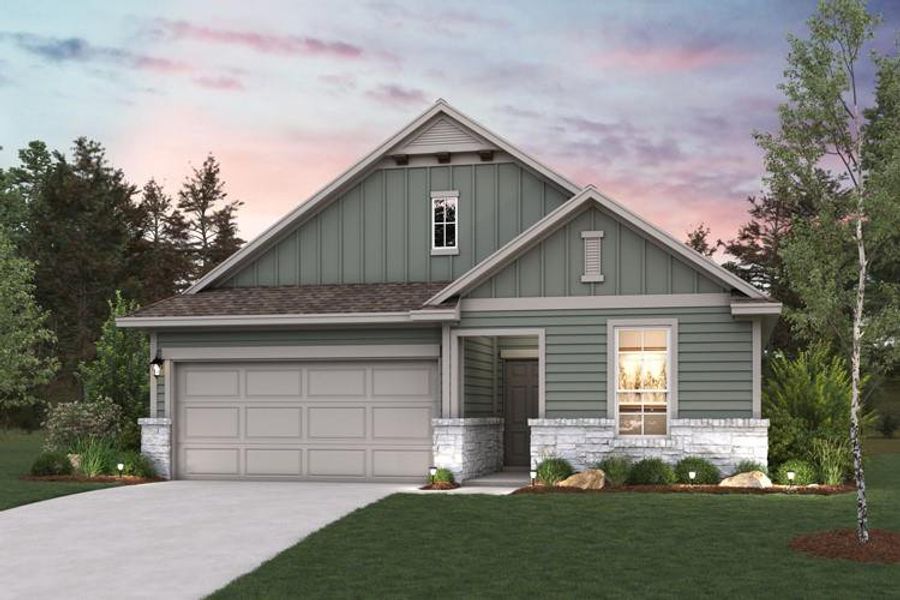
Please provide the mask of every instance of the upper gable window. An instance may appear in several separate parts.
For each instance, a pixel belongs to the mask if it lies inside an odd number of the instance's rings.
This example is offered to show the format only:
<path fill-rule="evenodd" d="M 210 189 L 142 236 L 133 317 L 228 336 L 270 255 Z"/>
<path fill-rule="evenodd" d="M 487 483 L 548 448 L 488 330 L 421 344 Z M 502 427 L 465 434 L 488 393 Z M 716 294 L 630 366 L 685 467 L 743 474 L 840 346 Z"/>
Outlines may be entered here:
<path fill-rule="evenodd" d="M 458 209 L 459 191 L 440 191 L 431 193 L 431 220 L 432 254 L 438 255 L 453 254 L 458 254 Z"/>

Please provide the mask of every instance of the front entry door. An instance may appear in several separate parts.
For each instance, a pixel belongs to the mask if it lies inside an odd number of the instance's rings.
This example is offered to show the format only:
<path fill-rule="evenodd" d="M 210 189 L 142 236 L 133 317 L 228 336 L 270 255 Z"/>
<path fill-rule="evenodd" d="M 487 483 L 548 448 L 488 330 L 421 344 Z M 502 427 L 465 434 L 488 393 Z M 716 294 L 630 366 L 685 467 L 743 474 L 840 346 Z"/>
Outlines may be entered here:
<path fill-rule="evenodd" d="M 528 467 L 530 463 L 530 430 L 528 424 L 528 418 L 538 418 L 538 399 L 539 381 L 537 360 L 506 360 L 504 364 L 504 439 L 505 465 Z"/>

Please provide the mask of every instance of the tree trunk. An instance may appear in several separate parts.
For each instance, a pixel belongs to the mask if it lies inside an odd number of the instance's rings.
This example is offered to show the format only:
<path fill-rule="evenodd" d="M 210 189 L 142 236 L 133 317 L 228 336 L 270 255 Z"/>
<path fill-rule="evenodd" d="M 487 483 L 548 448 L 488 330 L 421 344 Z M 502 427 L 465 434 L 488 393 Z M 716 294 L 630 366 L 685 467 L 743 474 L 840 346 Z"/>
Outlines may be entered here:
<path fill-rule="evenodd" d="M 862 329 L 867 264 L 863 234 L 863 202 L 861 194 L 858 198 L 855 232 L 858 251 L 859 271 L 856 300 L 853 315 L 852 350 L 851 362 L 852 378 L 851 415 L 850 433 L 853 455 L 854 473 L 857 490 L 857 536 L 860 544 L 865 544 L 869 541 L 868 516 L 865 481 L 862 460 L 861 437 L 859 420 L 860 400 L 860 376 Z"/>

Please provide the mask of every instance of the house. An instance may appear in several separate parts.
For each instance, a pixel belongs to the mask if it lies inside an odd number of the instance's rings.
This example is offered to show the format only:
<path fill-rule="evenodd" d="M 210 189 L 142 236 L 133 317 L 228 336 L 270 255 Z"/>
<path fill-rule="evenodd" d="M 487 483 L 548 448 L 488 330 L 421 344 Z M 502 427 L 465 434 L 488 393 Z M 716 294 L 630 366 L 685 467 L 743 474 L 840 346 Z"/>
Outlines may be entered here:
<path fill-rule="evenodd" d="M 505 468 L 529 469 L 547 455 L 563 456 L 582 468 L 611 453 L 676 460 L 684 455 L 704 455 L 727 472 L 743 459 L 766 463 L 768 422 L 760 416 L 761 353 L 781 308 L 759 291 L 591 186 L 580 188 L 440 99 L 410 124 L 178 296 L 155 303 L 117 321 L 119 326 L 148 330 L 153 360 L 150 417 L 142 420 L 142 448 L 166 477 L 183 478 L 421 481 L 431 466 L 448 467 L 462 480 Z"/>

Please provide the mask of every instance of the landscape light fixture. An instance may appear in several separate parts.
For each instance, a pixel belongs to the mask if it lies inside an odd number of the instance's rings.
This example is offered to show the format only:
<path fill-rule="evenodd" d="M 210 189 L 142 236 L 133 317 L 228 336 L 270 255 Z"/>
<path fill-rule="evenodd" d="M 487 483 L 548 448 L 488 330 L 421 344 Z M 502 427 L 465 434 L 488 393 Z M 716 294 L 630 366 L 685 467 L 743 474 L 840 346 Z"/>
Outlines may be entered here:
<path fill-rule="evenodd" d="M 151 362 L 150 364 L 152 371 L 154 377 L 159 377 L 161 373 L 163 362 L 162 358 L 157 355 Z"/>
<path fill-rule="evenodd" d="M 124 464 L 120 462 L 120 463 L 117 464 L 116 467 L 118 471 L 119 477 L 121 477 L 123 473 L 124 468 Z"/>
<path fill-rule="evenodd" d="M 531 485 L 534 486 L 537 478 L 537 471 L 535 470 L 531 470 L 529 474 L 530 475 Z"/>
<path fill-rule="evenodd" d="M 430 483 L 433 483 L 437 472 L 437 468 L 435 466 L 431 466 L 430 468 L 429 466 L 429 479 Z"/>
<path fill-rule="evenodd" d="M 688 474 L 691 484 L 693 484 L 697 474 L 695 471 L 689 471 Z"/>
<path fill-rule="evenodd" d="M 795 481 L 796 473 L 793 471 L 788 471 L 786 474 L 789 481 L 789 485 L 793 485 L 794 479 Z"/>

